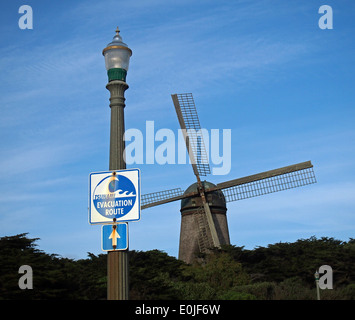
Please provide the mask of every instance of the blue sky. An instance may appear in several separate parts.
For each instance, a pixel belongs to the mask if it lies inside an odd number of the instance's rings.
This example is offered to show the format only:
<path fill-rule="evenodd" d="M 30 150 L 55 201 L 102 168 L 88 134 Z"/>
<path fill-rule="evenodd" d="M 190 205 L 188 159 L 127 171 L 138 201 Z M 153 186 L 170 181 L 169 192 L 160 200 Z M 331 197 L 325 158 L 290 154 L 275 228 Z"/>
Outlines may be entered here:
<path fill-rule="evenodd" d="M 154 121 L 155 129 L 168 128 L 177 133 L 179 126 L 170 95 L 174 93 L 193 92 L 202 128 L 210 129 L 232 129 L 232 168 L 227 176 L 208 176 L 209 181 L 216 183 L 308 160 L 312 161 L 318 184 L 236 202 L 228 203 L 228 219 L 231 243 L 251 249 L 277 242 L 291 242 L 314 235 L 332 237 L 346 241 L 355 235 L 355 146 L 354 80 L 355 76 L 355 3 L 349 0 L 325 1 L 290 0 L 230 1 L 168 1 L 164 0 L 114 1 L 5 1 L 0 10 L 1 43 L 0 48 L 0 104 L 1 108 L 0 127 L 0 237 L 28 232 L 30 237 L 41 239 L 38 243 L 41 250 L 71 258 L 87 258 L 87 252 L 101 253 L 101 227 L 88 225 L 88 177 L 91 172 L 108 170 L 109 157 L 109 93 L 105 87 L 107 79 L 102 50 L 112 39 L 116 25 L 120 26 L 122 39 L 133 51 L 127 78 L 130 87 L 126 92 L 125 127 L 145 130 L 146 121 Z M 180 231 L 180 203 L 176 202 L 142 211 L 141 221 L 129 223 L 130 250 L 159 249 L 177 257 Z M 139 165 L 142 177 L 141 192 L 146 193 L 179 187 L 184 190 L 196 180 L 189 164 L 161 165 L 155 163 Z M 33 30 L 20 30 L 18 8 L 25 3 L 33 8 Z M 333 10 L 333 30 L 321 30 L 318 25 L 320 5 L 329 4 Z"/>

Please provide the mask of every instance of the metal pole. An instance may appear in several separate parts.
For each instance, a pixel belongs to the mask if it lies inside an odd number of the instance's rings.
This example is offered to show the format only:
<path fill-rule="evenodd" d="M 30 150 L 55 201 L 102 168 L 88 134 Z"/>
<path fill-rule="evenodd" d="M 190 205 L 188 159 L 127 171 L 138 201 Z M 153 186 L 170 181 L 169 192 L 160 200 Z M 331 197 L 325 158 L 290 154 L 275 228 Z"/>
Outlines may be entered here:
<path fill-rule="evenodd" d="M 319 274 L 317 270 L 316 269 L 315 278 L 316 283 L 317 295 L 317 300 L 320 300 L 320 296 L 319 283 Z"/>
<path fill-rule="evenodd" d="M 319 284 L 319 280 L 316 280 L 317 294 L 317 300 L 320 300 L 320 295 Z"/>
<path fill-rule="evenodd" d="M 115 170 L 126 169 L 126 164 L 124 160 L 125 141 L 123 139 L 123 135 L 125 130 L 124 119 L 124 112 L 125 102 L 124 93 L 128 88 L 126 81 L 114 80 L 108 83 L 106 87 L 110 92 L 111 123 L 110 130 L 110 155 L 109 170 Z M 123 251 L 109 251 L 107 258 L 107 296 L 108 300 L 128 300 L 128 249 Z"/>

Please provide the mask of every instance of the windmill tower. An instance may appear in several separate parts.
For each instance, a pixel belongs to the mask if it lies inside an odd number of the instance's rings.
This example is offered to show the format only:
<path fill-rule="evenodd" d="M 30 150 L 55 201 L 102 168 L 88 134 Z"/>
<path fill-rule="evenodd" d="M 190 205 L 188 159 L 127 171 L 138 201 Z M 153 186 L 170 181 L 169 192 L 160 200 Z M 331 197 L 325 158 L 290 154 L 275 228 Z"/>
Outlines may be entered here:
<path fill-rule="evenodd" d="M 180 259 L 189 263 L 192 262 L 199 252 L 205 252 L 210 248 L 214 247 L 214 243 L 209 230 L 208 223 L 201 198 L 198 194 L 197 196 L 186 198 L 181 200 L 181 225 L 179 251 L 179 259 Z M 220 245 L 226 244 L 230 244 L 228 226 L 226 212 L 227 212 L 226 201 L 223 192 L 219 190 L 207 193 L 209 189 L 217 186 L 207 181 L 203 181 L 202 186 L 206 193 L 206 201 L 210 209 L 218 240 Z M 186 189 L 185 194 L 198 191 L 198 183 L 194 183 L 190 187 Z"/>
<path fill-rule="evenodd" d="M 181 223 L 179 253 L 179 259 L 191 264 L 199 253 L 206 253 L 209 249 L 230 243 L 226 213 L 227 211 L 226 202 L 235 201 L 316 183 L 313 167 L 310 161 L 300 163 L 216 184 L 201 180 L 200 176 L 205 176 L 210 173 L 208 158 L 201 133 L 201 128 L 194 101 L 191 93 L 184 94 L 173 94 L 172 99 L 182 131 L 192 166 L 197 182 L 188 187 L 185 192 L 179 188 L 146 194 L 141 197 L 142 204 L 141 209 L 145 209 L 151 207 L 174 201 L 181 200 Z"/>

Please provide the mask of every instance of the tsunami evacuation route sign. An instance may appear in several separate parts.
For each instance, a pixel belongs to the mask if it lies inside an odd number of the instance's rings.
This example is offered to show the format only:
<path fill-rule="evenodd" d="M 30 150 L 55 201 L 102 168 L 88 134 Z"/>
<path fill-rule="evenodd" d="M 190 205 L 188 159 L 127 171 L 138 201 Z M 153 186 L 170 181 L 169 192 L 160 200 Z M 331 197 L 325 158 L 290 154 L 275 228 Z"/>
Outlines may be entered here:
<path fill-rule="evenodd" d="M 89 224 L 112 224 L 115 218 L 117 223 L 118 222 L 136 221 L 140 219 L 140 169 L 127 169 L 125 170 L 120 170 L 101 172 L 95 172 L 90 174 L 89 179 Z"/>

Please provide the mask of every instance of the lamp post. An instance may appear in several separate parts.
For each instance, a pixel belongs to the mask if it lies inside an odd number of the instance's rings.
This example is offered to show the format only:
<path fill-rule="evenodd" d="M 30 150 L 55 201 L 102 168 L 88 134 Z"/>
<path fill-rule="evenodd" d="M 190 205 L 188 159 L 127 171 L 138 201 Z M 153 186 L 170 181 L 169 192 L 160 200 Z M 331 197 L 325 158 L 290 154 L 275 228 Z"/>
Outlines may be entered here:
<path fill-rule="evenodd" d="M 105 58 L 105 64 L 108 76 L 108 83 L 106 87 L 110 92 L 111 123 L 110 126 L 110 151 L 109 170 L 115 170 L 126 169 L 126 165 L 124 158 L 125 143 L 123 137 L 125 129 L 124 120 L 124 112 L 125 102 L 124 93 L 128 88 L 126 81 L 126 77 L 129 65 L 129 60 L 132 54 L 132 50 L 123 42 L 121 36 L 119 35 L 120 31 L 117 26 L 116 34 L 111 42 L 103 50 L 103 54 Z M 128 300 L 128 249 L 124 251 L 108 251 L 107 288 L 107 296 L 108 300 Z"/>
<path fill-rule="evenodd" d="M 319 273 L 316 269 L 315 275 L 314 273 L 316 283 L 317 295 L 317 300 L 320 300 L 320 296 L 319 283 Z"/>

